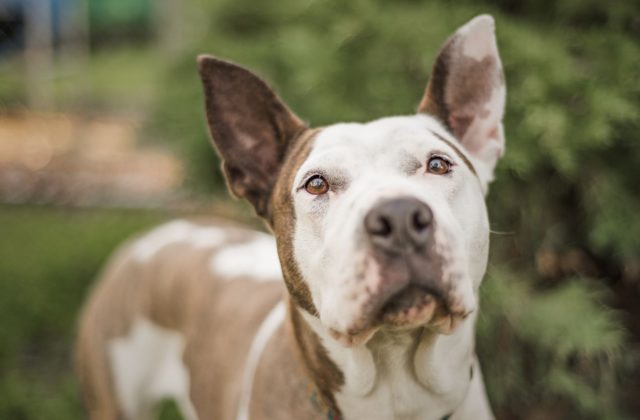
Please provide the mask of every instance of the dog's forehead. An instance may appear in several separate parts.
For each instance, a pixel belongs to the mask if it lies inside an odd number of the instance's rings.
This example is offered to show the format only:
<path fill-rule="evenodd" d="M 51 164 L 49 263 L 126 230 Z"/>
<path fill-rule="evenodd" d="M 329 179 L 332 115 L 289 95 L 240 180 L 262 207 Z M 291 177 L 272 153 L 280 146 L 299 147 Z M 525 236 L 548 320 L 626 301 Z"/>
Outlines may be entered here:
<path fill-rule="evenodd" d="M 437 150 L 457 155 L 466 160 L 468 156 L 457 142 L 442 126 L 437 120 L 426 115 L 414 115 L 383 118 L 366 123 L 342 123 L 329 126 L 318 133 L 308 157 L 299 169 L 298 178 L 308 171 L 320 167 L 347 167 L 354 170 L 364 167 L 379 169 L 386 167 L 398 169 L 409 168 L 414 162 L 421 162 L 430 150 Z"/>

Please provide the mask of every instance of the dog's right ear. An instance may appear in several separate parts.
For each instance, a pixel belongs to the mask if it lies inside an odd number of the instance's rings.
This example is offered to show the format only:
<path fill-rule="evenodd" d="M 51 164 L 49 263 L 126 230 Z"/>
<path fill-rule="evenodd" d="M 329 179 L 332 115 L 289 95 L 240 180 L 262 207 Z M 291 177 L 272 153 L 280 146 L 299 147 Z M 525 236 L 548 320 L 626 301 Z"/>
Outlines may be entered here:
<path fill-rule="evenodd" d="M 259 216 L 266 217 L 270 216 L 269 201 L 288 143 L 307 127 L 284 103 L 263 80 L 248 70 L 234 64 L 209 56 L 198 56 L 198 65 L 204 91 L 207 121 L 213 142 L 222 160 L 222 168 L 231 192 L 235 195 L 246 199 L 252 204 Z"/>

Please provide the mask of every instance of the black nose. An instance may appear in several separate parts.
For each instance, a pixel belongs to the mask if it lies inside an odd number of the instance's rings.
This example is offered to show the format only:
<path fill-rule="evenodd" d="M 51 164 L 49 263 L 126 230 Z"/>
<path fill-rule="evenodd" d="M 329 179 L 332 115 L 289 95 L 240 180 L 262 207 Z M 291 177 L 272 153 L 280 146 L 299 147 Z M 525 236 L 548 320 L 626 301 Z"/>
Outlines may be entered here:
<path fill-rule="evenodd" d="M 364 221 L 365 229 L 373 245 L 386 251 L 398 253 L 405 252 L 410 252 L 425 246 L 431 237 L 433 213 L 426 204 L 413 197 L 402 197 L 383 201 L 374 206 L 366 216 Z"/>

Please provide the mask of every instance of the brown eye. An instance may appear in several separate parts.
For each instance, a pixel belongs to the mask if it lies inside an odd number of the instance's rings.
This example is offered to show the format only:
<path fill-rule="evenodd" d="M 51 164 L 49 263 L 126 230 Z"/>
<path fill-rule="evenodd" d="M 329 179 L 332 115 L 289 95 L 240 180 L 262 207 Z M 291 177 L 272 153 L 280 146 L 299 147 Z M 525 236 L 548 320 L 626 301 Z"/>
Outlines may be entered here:
<path fill-rule="evenodd" d="M 305 190 L 309 193 L 315 195 L 321 195 L 326 193 L 329 189 L 329 185 L 327 181 L 323 177 L 319 175 L 313 175 L 305 184 Z"/>
<path fill-rule="evenodd" d="M 436 156 L 430 158 L 427 164 L 428 172 L 439 175 L 443 175 L 449 173 L 451 169 L 451 163 L 440 157 Z"/>

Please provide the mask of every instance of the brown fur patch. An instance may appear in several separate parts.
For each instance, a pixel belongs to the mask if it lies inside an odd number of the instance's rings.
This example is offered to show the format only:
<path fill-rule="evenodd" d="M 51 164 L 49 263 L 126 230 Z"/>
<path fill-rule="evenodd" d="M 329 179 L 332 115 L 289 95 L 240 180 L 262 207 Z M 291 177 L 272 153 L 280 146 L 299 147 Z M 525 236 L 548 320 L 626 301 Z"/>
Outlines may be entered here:
<path fill-rule="evenodd" d="M 447 83 L 452 51 L 452 46 L 454 43 L 457 35 L 454 35 L 445 42 L 433 66 L 430 78 L 422 100 L 418 107 L 418 113 L 424 113 L 432 115 L 437 118 L 450 129 L 448 122 L 449 111 L 445 99 L 445 90 Z"/>
<path fill-rule="evenodd" d="M 250 411 L 250 419 L 256 420 L 293 419 L 318 420 L 326 420 L 329 409 L 334 414 L 336 409 L 326 404 L 323 408 L 318 405 L 317 397 L 320 392 L 312 377 L 317 372 L 326 377 L 326 373 L 320 365 L 310 369 L 307 364 L 308 357 L 299 346 L 291 316 L 286 320 L 267 343 L 255 376 Z M 331 370 L 333 365 L 329 359 L 324 367 Z M 320 383 L 327 384 L 334 384 L 329 380 L 323 378 Z M 295 305 L 290 304 L 290 310 L 300 311 L 291 307 Z M 316 346 L 310 350 L 317 353 Z M 332 391 L 327 389 L 332 400 Z M 314 334 L 310 331 L 305 331 L 304 336 L 307 332 Z"/>
<path fill-rule="evenodd" d="M 480 60 L 465 55 L 462 51 L 464 39 L 458 34 L 454 34 L 444 44 L 434 64 L 431 77 L 422 100 L 418 108 L 418 113 L 426 113 L 436 117 L 459 139 L 463 138 L 468 128 L 475 118 L 486 118 L 490 112 L 485 107 L 490 100 L 494 89 L 504 84 L 504 76 L 496 56 L 488 56 Z M 473 144 L 464 144 L 471 152 L 475 152 Z"/>
<path fill-rule="evenodd" d="M 294 238 L 296 218 L 291 192 L 293 187 L 294 178 L 299 168 L 309 155 L 315 138 L 320 129 L 308 129 L 296 138 L 292 143 L 286 156 L 272 195 L 272 218 L 268 221 L 277 239 L 279 257 L 287 287 L 295 303 L 311 314 L 317 316 L 318 312 L 313 303 L 310 291 L 300 272 L 295 258 L 293 242 Z"/>
<path fill-rule="evenodd" d="M 344 375 L 329 356 L 320 339 L 310 328 L 306 323 L 295 304 L 290 302 L 289 308 L 291 325 L 298 350 L 306 371 L 311 379 L 314 383 L 324 404 L 336 414 L 340 417 L 341 413 L 336 401 L 334 395 L 344 384 Z"/>
<path fill-rule="evenodd" d="M 491 98 L 493 91 L 499 84 L 503 84 L 502 73 L 494 56 L 488 56 L 480 60 L 458 53 L 454 65 L 450 68 L 445 95 L 445 99 L 450 112 L 447 123 L 451 128 L 453 133 L 457 138 L 462 139 L 468 128 L 475 118 L 487 118 L 490 114 L 490 110 L 486 108 Z M 474 145 L 465 145 L 469 147 Z"/>

